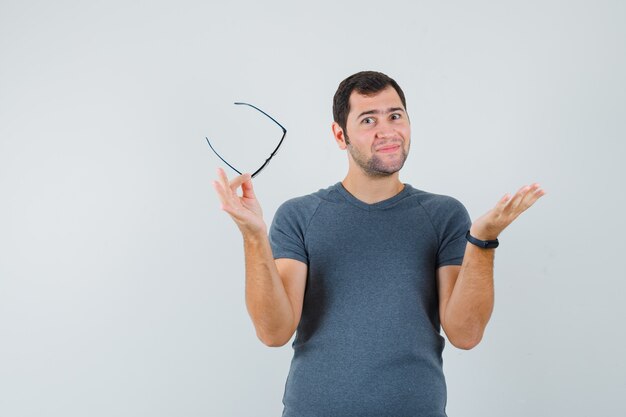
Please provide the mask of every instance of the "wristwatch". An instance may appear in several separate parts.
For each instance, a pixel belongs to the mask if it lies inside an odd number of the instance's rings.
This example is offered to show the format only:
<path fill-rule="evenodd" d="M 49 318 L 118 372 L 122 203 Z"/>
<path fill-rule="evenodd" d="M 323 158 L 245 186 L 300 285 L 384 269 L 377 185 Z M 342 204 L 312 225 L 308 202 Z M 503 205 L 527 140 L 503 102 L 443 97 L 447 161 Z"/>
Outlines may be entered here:
<path fill-rule="evenodd" d="M 498 247 L 499 243 L 498 239 L 492 240 L 481 240 L 471 236 L 469 229 L 466 234 L 466 239 L 471 243 L 481 248 L 486 249 L 494 249 Z"/>

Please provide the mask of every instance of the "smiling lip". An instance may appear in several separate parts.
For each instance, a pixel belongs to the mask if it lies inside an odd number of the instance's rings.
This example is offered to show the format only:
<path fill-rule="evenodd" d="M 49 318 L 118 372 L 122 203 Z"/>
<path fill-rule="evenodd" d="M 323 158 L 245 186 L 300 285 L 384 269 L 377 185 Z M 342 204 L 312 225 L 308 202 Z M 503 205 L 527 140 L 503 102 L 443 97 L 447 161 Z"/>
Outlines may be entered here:
<path fill-rule="evenodd" d="M 389 145 L 391 146 L 386 146 L 378 149 L 377 152 L 386 153 L 390 153 L 394 152 L 400 148 L 400 145 Z"/>

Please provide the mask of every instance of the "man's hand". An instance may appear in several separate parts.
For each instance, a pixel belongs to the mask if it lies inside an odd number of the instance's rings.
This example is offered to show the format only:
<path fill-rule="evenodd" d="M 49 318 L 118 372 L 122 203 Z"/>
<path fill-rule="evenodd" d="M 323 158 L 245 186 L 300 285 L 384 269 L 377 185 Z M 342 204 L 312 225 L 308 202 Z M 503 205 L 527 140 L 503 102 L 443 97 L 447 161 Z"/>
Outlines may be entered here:
<path fill-rule="evenodd" d="M 533 205 L 541 196 L 546 194 L 539 184 L 535 183 L 529 186 L 527 185 L 519 189 L 516 194 L 512 197 L 508 194 L 502 197 L 495 207 L 472 223 L 470 232 L 472 236 L 482 240 L 492 240 L 497 238 L 499 234 L 523 212 Z"/>
<path fill-rule="evenodd" d="M 217 172 L 219 179 L 212 183 L 221 201 L 221 209 L 227 212 L 235 222 L 243 234 L 252 233 L 260 233 L 267 234 L 267 228 L 263 218 L 261 206 L 255 196 L 250 174 L 244 174 L 234 178 L 230 183 L 223 169 L 219 168 Z M 238 195 L 237 190 L 240 186 L 242 190 L 242 196 Z"/>
<path fill-rule="evenodd" d="M 437 269 L 437 278 L 441 323 L 451 344 L 463 349 L 471 349 L 479 343 L 493 311 L 494 300 L 493 267 L 494 251 L 482 249 L 467 243 L 462 267 L 449 265 Z M 472 223 L 470 233 L 475 237 L 482 240 L 493 240 L 522 213 L 535 203 L 545 193 L 537 183 L 521 188 L 513 197 L 507 194 L 497 203 L 495 207 Z"/>
<path fill-rule="evenodd" d="M 291 339 L 300 320 L 307 278 L 307 264 L 293 259 L 274 259 L 260 205 L 255 196 L 250 173 L 235 177 L 230 183 L 223 169 L 218 169 L 218 180 L 212 183 L 221 201 L 221 209 L 227 212 L 236 223 L 243 235 L 246 283 L 245 285 L 246 305 L 259 339 L 268 346 L 282 346 Z M 237 193 L 240 186 L 242 190 L 242 197 Z"/>

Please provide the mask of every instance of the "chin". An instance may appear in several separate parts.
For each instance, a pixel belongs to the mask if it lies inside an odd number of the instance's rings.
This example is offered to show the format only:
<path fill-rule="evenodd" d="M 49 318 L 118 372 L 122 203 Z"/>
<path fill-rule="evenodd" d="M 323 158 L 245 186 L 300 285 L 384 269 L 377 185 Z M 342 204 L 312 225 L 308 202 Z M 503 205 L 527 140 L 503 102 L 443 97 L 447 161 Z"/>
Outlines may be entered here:
<path fill-rule="evenodd" d="M 364 171 L 368 176 L 373 177 L 379 177 L 379 178 L 391 176 L 391 175 L 395 174 L 401 170 L 403 166 L 401 166 L 397 168 L 393 167 L 379 168 L 375 168 L 369 167 L 368 169 L 364 169 Z"/>
<path fill-rule="evenodd" d="M 383 164 L 378 161 L 370 161 L 367 167 L 364 167 L 365 171 L 370 175 L 375 176 L 387 176 L 392 175 L 398 172 L 404 167 L 405 159 L 394 164 Z"/>

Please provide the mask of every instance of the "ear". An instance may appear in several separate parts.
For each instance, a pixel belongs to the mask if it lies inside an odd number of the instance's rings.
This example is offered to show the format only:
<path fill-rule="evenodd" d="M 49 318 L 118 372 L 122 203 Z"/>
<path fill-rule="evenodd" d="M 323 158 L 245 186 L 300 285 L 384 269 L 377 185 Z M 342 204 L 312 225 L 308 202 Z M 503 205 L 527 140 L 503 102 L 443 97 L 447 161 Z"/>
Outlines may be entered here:
<path fill-rule="evenodd" d="M 332 126 L 332 130 L 334 138 L 337 144 L 341 150 L 346 150 L 347 146 L 345 139 L 344 132 L 337 122 L 333 122 Z"/>

